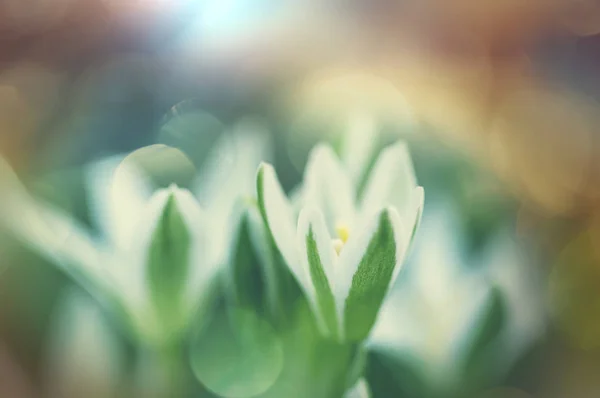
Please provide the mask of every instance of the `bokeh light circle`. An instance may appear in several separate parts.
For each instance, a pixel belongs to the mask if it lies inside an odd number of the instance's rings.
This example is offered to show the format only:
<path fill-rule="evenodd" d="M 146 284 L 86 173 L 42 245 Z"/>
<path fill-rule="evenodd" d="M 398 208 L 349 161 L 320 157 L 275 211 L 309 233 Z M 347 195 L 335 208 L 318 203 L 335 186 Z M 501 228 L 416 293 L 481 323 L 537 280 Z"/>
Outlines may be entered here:
<path fill-rule="evenodd" d="M 281 373 L 284 361 L 283 344 L 276 332 L 269 323 L 257 316 L 254 312 L 241 309 L 231 309 L 229 315 L 223 312 L 219 313 L 194 339 L 191 348 L 191 363 L 193 372 L 200 382 L 211 391 L 223 397 L 230 398 L 248 398 L 264 393 L 275 384 Z"/>

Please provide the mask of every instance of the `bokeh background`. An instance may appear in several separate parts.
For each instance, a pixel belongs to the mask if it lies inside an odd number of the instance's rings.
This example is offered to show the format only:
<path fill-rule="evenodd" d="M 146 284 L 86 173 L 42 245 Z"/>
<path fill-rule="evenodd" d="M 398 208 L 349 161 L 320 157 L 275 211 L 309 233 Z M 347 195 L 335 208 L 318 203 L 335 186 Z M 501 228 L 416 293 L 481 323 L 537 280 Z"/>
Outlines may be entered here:
<path fill-rule="evenodd" d="M 212 143 L 229 125 L 249 116 L 267 125 L 276 146 L 275 160 L 282 183 L 290 189 L 300 178 L 308 151 L 319 139 L 334 142 L 347 131 L 348 121 L 365 116 L 374 121 L 382 142 L 402 138 L 410 143 L 420 184 L 427 190 L 427 200 L 450 203 L 469 254 L 476 256 L 499 229 L 507 229 L 522 246 L 527 260 L 520 265 L 540 273 L 541 287 L 534 295 L 548 321 L 545 334 L 491 391 L 482 392 L 482 397 L 597 397 L 600 391 L 600 202 L 600 4 L 593 0 L 515 0 L 493 1 L 457 0 L 329 0 L 287 3 L 265 0 L 36 0 L 0 2 L 0 150 L 35 193 L 87 221 L 81 166 L 105 155 L 131 151 L 145 145 L 162 143 L 181 149 L 190 161 L 158 156 L 156 164 L 176 168 L 182 184 L 200 167 Z M 7 235 L 0 239 L 0 397 L 34 397 L 46 390 L 45 342 L 64 289 L 73 283 L 46 261 L 18 247 Z"/>

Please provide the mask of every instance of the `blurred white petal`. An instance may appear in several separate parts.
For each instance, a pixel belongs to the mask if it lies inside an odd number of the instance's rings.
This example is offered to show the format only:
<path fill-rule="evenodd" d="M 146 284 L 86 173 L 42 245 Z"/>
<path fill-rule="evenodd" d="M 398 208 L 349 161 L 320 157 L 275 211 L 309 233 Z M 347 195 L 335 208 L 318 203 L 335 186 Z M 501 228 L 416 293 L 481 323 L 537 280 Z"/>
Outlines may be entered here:
<path fill-rule="evenodd" d="M 544 334 L 545 328 L 546 308 L 542 298 L 542 284 L 538 270 L 534 268 L 534 264 L 529 264 L 519 246 L 513 239 L 508 232 L 502 231 L 495 237 L 486 253 L 485 261 L 491 282 L 498 286 L 504 295 L 507 306 L 508 326 L 504 338 L 504 351 L 508 366 L 517 359 L 518 355 Z"/>
<path fill-rule="evenodd" d="M 351 177 L 355 186 L 358 186 L 367 170 L 374 153 L 378 137 L 377 125 L 374 119 L 366 115 L 357 115 L 350 119 L 348 128 L 345 134 L 341 151 L 341 158 L 347 171 Z"/>
<path fill-rule="evenodd" d="M 143 330 L 151 330 L 159 325 L 147 324 L 152 318 L 152 311 L 150 307 L 150 295 L 146 278 L 146 266 L 147 256 L 153 233 L 171 193 L 171 189 L 162 189 L 155 192 L 149 200 L 138 209 L 140 215 L 132 234 L 132 243 L 127 247 L 120 249 L 115 249 L 112 253 L 112 260 L 108 265 L 114 286 L 135 324 Z"/>
<path fill-rule="evenodd" d="M 115 397 L 118 389 L 123 369 L 124 356 L 119 347 L 117 337 L 98 305 L 85 295 L 78 291 L 73 290 L 66 294 L 59 303 L 52 322 L 48 341 L 45 371 L 45 389 L 51 397 L 70 398 L 87 397 L 102 398 Z"/>
<path fill-rule="evenodd" d="M 102 263 L 102 258 L 95 243 L 80 225 L 72 218 L 60 210 L 52 207 L 34 198 L 28 193 L 10 167 L 4 160 L 0 157 L 0 222 L 25 244 L 44 255 L 52 259 L 67 272 L 92 290 L 106 288 L 107 276 Z M 95 285 L 91 286 L 89 281 L 94 281 Z"/>
<path fill-rule="evenodd" d="M 505 344 L 501 352 L 490 360 L 507 369 L 506 358 L 513 358 L 523 350 L 525 342 L 530 343 L 538 327 L 515 329 L 511 322 L 523 325 L 539 325 L 540 313 L 531 308 L 530 294 L 536 294 L 523 286 L 525 273 L 518 269 L 514 246 L 507 245 L 506 241 L 498 242 L 491 251 L 494 255 L 485 254 L 480 265 L 468 264 L 459 220 L 453 207 L 439 205 L 428 210 L 421 227 L 419 243 L 415 248 L 415 254 L 401 284 L 396 287 L 383 307 L 369 344 L 377 348 L 394 351 L 422 362 L 427 376 L 440 383 L 447 383 L 458 377 L 465 350 L 470 344 L 474 331 L 487 310 L 486 304 L 492 293 L 492 285 L 496 285 L 507 300 L 508 323 L 500 334 Z"/>
<path fill-rule="evenodd" d="M 383 150 L 370 173 L 361 204 L 361 209 L 364 213 L 369 214 L 376 210 L 390 205 L 396 208 L 407 226 L 412 228 L 416 217 L 416 203 L 421 199 L 415 196 L 416 180 L 410 155 L 406 144 L 401 141 Z"/>
<path fill-rule="evenodd" d="M 100 228 L 112 244 L 125 248 L 132 243 L 135 226 L 139 221 L 145 204 L 152 194 L 152 187 L 147 179 L 135 163 L 134 157 L 114 156 L 97 162 L 89 166 L 87 170 L 86 182 L 88 186 L 88 197 L 93 217 Z"/>
<path fill-rule="evenodd" d="M 356 195 L 355 190 L 349 176 L 332 148 L 326 145 L 318 145 L 312 150 L 306 167 L 303 185 L 303 200 L 305 204 L 312 203 L 320 208 L 325 218 L 326 224 L 332 234 L 339 223 L 351 228 L 354 221 L 355 207 L 354 199 Z"/>
<path fill-rule="evenodd" d="M 262 161 L 267 161 L 271 150 L 268 133 L 259 125 L 248 120 L 238 123 L 232 132 L 222 134 L 204 163 L 199 176 L 194 184 L 193 192 L 204 207 L 211 209 L 219 214 L 230 211 L 238 197 L 242 195 L 253 196 L 254 192 L 256 170 Z"/>
<path fill-rule="evenodd" d="M 271 252 L 271 246 L 270 237 L 267 229 L 257 207 L 251 206 L 247 211 L 251 241 L 262 266 L 265 278 L 267 282 L 265 287 L 267 299 L 269 304 L 270 309 L 274 314 L 280 306 L 278 294 L 278 288 L 275 269 L 274 259 Z"/>
<path fill-rule="evenodd" d="M 287 263 L 297 280 L 304 286 L 308 283 L 306 280 L 305 273 L 301 266 L 299 259 L 299 251 L 296 240 L 296 234 L 297 232 L 295 218 L 290 203 L 285 194 L 277 178 L 275 171 L 271 165 L 267 164 L 262 164 L 259 169 L 258 173 L 258 189 L 259 205 L 265 213 L 269 228 L 278 247 L 284 259 Z"/>
<path fill-rule="evenodd" d="M 223 134 L 210 152 L 202 167 L 200 174 L 193 184 L 192 190 L 203 207 L 208 210 L 208 216 L 215 225 L 231 223 L 232 212 L 239 198 L 250 198 L 255 196 L 255 183 L 256 171 L 261 162 L 268 159 L 271 151 L 269 136 L 261 125 L 250 120 L 243 120 L 236 125 L 232 132 Z M 215 245 L 222 248 L 221 261 L 227 256 L 228 241 L 227 228 L 215 228 L 212 233 Z"/>
<path fill-rule="evenodd" d="M 178 208 L 187 227 L 191 240 L 189 260 L 189 268 L 186 289 L 184 293 L 184 304 L 187 312 L 191 314 L 200 304 L 205 304 L 203 298 L 210 293 L 216 275 L 220 268 L 222 259 L 220 254 L 225 250 L 220 246 L 226 243 L 214 239 L 216 234 L 223 230 L 228 231 L 225 225 L 212 223 L 190 191 L 173 187 L 173 192 Z"/>

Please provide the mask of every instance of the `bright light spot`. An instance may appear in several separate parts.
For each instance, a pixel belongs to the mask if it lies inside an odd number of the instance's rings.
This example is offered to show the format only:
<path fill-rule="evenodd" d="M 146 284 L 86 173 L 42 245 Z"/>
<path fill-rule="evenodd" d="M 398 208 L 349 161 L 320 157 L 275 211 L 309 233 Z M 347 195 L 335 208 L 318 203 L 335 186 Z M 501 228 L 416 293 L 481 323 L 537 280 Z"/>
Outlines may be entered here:
<path fill-rule="evenodd" d="M 265 1 L 247 0 L 214 0 L 206 3 L 206 6 L 201 10 L 200 19 L 200 28 L 204 35 L 214 36 L 215 35 L 222 36 L 234 34 L 238 34 L 252 25 L 257 23 L 259 19 L 263 17 L 266 12 Z"/>

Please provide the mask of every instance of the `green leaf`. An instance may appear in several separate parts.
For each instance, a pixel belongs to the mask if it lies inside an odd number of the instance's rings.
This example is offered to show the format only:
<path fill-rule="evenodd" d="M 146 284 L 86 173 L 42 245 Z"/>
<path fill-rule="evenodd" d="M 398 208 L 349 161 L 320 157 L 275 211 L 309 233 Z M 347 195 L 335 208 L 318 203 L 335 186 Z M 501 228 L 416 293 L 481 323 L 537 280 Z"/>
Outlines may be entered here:
<path fill-rule="evenodd" d="M 422 201 L 424 197 L 423 196 L 424 194 L 422 188 L 416 188 L 421 190 L 420 198 L 421 200 L 420 204 L 418 207 L 416 217 L 415 217 L 413 229 L 412 229 L 409 242 L 409 247 L 413 244 L 416 234 L 420 226 L 422 219 L 423 209 L 423 205 L 424 203 Z M 415 195 L 414 192 L 413 195 Z"/>
<path fill-rule="evenodd" d="M 359 341 L 365 339 L 368 335 L 375 322 L 378 312 L 387 293 L 396 263 L 396 245 L 393 227 L 389 214 L 386 210 L 381 214 L 376 232 L 372 238 L 353 278 L 348 297 L 345 302 L 344 319 L 344 329 L 346 341 Z"/>
<path fill-rule="evenodd" d="M 464 370 L 466 378 L 473 383 L 479 384 L 481 383 L 485 384 L 494 368 L 495 362 L 493 359 L 493 355 L 498 347 L 494 344 L 506 325 L 506 305 L 501 291 L 497 288 L 493 288 L 490 293 L 486 303 L 484 303 L 484 309 L 482 314 L 477 321 L 467 343 L 465 358 L 465 366 Z"/>
<path fill-rule="evenodd" d="M 181 300 L 188 271 L 188 264 L 190 244 L 190 235 L 180 212 L 177 207 L 175 199 L 172 195 L 167 201 L 152 237 L 148 259 L 148 279 L 152 300 L 160 320 L 167 329 L 178 328 L 183 319 Z"/>
<path fill-rule="evenodd" d="M 306 244 L 310 274 L 316 293 L 317 302 L 322 318 L 329 333 L 336 339 L 339 335 L 339 330 L 336 307 L 335 299 L 325 273 L 319 254 L 317 244 L 312 227 L 310 227 L 309 232 L 306 237 Z"/>
<path fill-rule="evenodd" d="M 300 301 L 296 307 L 291 312 L 292 321 L 289 326 L 281 330 L 281 336 L 285 361 L 282 372 L 274 386 L 265 394 L 258 397 L 263 398 L 277 398 L 286 397 L 309 398 L 325 398 L 342 397 L 348 386 L 348 377 L 355 362 L 357 354 L 357 346 L 346 344 L 323 338 L 314 321 L 314 316 L 306 301 Z"/>
<path fill-rule="evenodd" d="M 265 261 L 272 271 L 274 281 L 269 283 L 275 283 L 277 287 L 277 294 L 279 305 L 275 311 L 277 312 L 276 317 L 283 323 L 289 321 L 287 314 L 294 305 L 302 296 L 302 292 L 299 283 L 294 276 L 287 263 L 282 252 L 277 246 L 274 235 L 269 224 L 266 206 L 265 189 L 265 166 L 263 163 L 258 169 L 256 182 L 257 190 L 257 202 L 264 228 L 266 229 L 269 241 Z"/>
<path fill-rule="evenodd" d="M 386 398 L 391 397 L 414 398 L 431 398 L 435 396 L 429 384 L 425 379 L 417 366 L 407 359 L 394 354 L 390 352 L 371 352 L 368 357 L 366 375 L 372 394 L 372 398 Z M 449 393 L 445 398 L 450 397 Z"/>
<path fill-rule="evenodd" d="M 268 219 L 266 210 L 264 188 L 264 166 L 260 165 L 258 171 L 256 181 L 257 195 L 257 199 L 258 205 L 261 215 L 270 234 L 272 234 L 268 224 Z"/>
<path fill-rule="evenodd" d="M 354 351 L 352 360 L 350 362 L 350 366 L 348 371 L 346 385 L 348 389 L 349 389 L 356 385 L 364 375 L 366 371 L 368 360 L 369 352 L 367 348 L 363 345 L 354 345 Z"/>
<path fill-rule="evenodd" d="M 266 285 L 264 277 L 264 271 L 261 266 L 261 262 L 254 249 L 251 237 L 249 214 L 247 212 L 241 217 L 237 234 L 237 240 L 230 265 L 235 301 L 238 306 L 243 307 L 250 308 L 261 313 L 268 311 L 266 299 Z"/>

